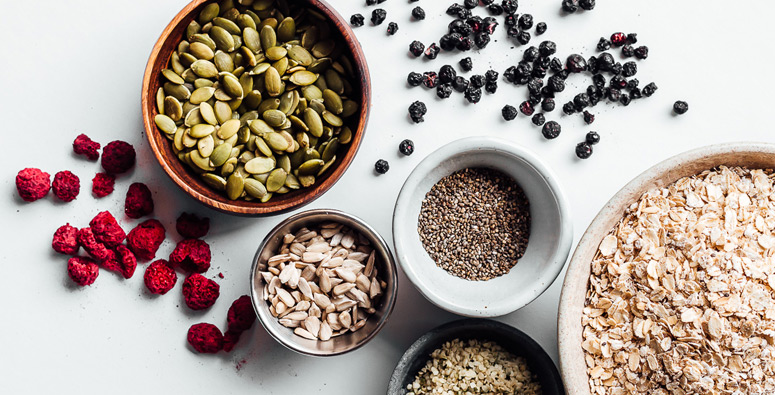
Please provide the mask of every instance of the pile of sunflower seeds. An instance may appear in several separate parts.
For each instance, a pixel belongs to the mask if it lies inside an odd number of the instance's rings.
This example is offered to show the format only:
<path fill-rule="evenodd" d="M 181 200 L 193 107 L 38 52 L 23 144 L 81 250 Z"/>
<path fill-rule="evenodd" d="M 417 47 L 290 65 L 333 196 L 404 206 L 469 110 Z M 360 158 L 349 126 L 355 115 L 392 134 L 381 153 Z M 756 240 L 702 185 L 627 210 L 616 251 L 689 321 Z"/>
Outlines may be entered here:
<path fill-rule="evenodd" d="M 325 16 L 310 8 L 292 7 L 283 0 L 226 0 L 207 5 L 186 29 L 184 38 L 171 56 L 169 68 L 160 72 L 164 82 L 157 92 L 155 123 L 165 137 L 172 141 L 173 152 L 211 187 L 224 192 L 229 199 L 238 199 L 267 201 L 275 194 L 281 194 L 312 185 L 334 164 L 340 147 L 351 142 L 353 133 L 351 128 L 358 119 L 358 104 L 349 98 L 356 92 L 351 81 L 354 74 L 352 61 L 347 57 L 343 42 Z"/>
<path fill-rule="evenodd" d="M 387 284 L 378 277 L 375 252 L 368 239 L 339 223 L 330 222 L 311 229 L 303 228 L 292 234 L 286 234 L 278 253 L 259 265 L 259 271 L 264 283 L 263 297 L 270 304 L 269 311 L 282 325 L 293 329 L 295 334 L 308 339 L 326 341 L 334 337 L 361 329 L 370 315 L 373 314 Z"/>
<path fill-rule="evenodd" d="M 524 254 L 528 243 L 531 219 L 528 199 L 514 179 L 496 170 L 480 168 L 466 168 L 443 178 L 432 187 L 423 200 L 418 221 L 418 232 L 424 248 L 437 265 L 451 274 L 469 280 L 484 281 L 506 274 Z"/>

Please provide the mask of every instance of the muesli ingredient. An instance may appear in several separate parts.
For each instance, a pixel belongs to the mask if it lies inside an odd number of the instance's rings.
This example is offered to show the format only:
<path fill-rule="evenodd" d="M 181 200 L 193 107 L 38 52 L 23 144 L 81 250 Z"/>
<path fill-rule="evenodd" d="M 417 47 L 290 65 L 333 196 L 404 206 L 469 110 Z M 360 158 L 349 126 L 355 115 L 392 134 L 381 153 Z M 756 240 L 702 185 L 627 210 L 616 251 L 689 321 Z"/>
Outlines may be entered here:
<path fill-rule="evenodd" d="M 89 137 L 84 134 L 79 134 L 76 138 L 73 143 L 73 150 L 75 154 L 86 156 L 85 157 L 90 160 L 95 161 L 99 158 L 99 150 L 101 146 L 99 143 L 92 141 Z"/>
<path fill-rule="evenodd" d="M 68 223 L 60 227 L 56 230 L 53 236 L 52 247 L 56 252 L 67 255 L 73 255 L 77 253 L 80 247 L 79 243 L 77 241 L 77 235 L 78 229 Z"/>
<path fill-rule="evenodd" d="M 127 236 L 127 246 L 139 259 L 148 261 L 154 259 L 156 252 L 165 238 L 165 230 L 161 222 L 155 219 L 149 219 L 137 225 Z"/>
<path fill-rule="evenodd" d="M 18 194 L 25 202 L 33 202 L 46 196 L 50 189 L 50 175 L 36 168 L 26 168 L 18 172 L 15 181 Z"/>
<path fill-rule="evenodd" d="M 205 277 L 197 273 L 195 273 L 188 276 L 184 281 L 182 288 L 185 304 L 193 310 L 202 310 L 211 307 L 216 301 L 220 294 L 220 286 L 214 281 Z"/>
<path fill-rule="evenodd" d="M 144 283 L 149 291 L 154 294 L 165 294 L 174 287 L 177 280 L 177 275 L 174 270 L 165 259 L 160 259 L 151 263 L 146 269 L 144 276 Z"/>
<path fill-rule="evenodd" d="M 76 199 L 80 191 L 80 181 L 78 177 L 70 171 L 61 171 L 56 173 L 53 180 L 52 187 L 53 194 L 60 200 L 64 202 L 69 202 Z"/>
<path fill-rule="evenodd" d="M 134 165 L 136 160 L 136 154 L 132 145 L 123 141 L 117 140 L 107 144 L 103 149 L 103 153 L 101 159 L 101 164 L 107 173 L 116 175 L 124 173 L 131 169 Z"/>
<path fill-rule="evenodd" d="M 209 246 L 205 241 L 198 239 L 186 239 L 179 242 L 169 258 L 169 262 L 174 265 L 178 265 L 184 270 L 191 273 L 204 273 L 209 269 L 211 261 L 211 252 Z"/>
<path fill-rule="evenodd" d="M 187 334 L 187 341 L 197 352 L 204 353 L 216 353 L 223 349 L 224 341 L 223 333 L 214 325 L 207 323 L 198 323 L 190 327 Z"/>
<path fill-rule="evenodd" d="M 125 214 L 130 218 L 137 219 L 152 213 L 154 208 L 154 203 L 150 189 L 143 183 L 136 182 L 130 185 L 127 192 L 125 200 Z"/>
<path fill-rule="evenodd" d="M 92 191 L 94 195 L 98 198 L 105 197 L 109 195 L 114 191 L 115 181 L 115 176 L 110 174 L 104 173 L 97 173 L 92 180 Z"/>
<path fill-rule="evenodd" d="M 84 286 L 93 284 L 99 273 L 99 267 L 92 259 L 87 257 L 76 256 L 68 259 L 67 269 L 68 275 L 72 281 L 81 286 Z"/>

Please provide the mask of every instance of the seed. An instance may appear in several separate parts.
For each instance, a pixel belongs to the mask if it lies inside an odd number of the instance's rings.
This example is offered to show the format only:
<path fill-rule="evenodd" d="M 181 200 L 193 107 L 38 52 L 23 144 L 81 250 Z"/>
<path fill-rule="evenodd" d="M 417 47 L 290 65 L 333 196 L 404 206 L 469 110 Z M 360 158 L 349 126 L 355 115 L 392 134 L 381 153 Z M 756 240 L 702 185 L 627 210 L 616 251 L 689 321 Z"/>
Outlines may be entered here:
<path fill-rule="evenodd" d="M 155 123 L 159 128 L 159 129 L 168 134 L 174 134 L 177 128 L 174 121 L 168 116 L 161 114 L 157 114 L 154 119 Z"/>
<path fill-rule="evenodd" d="M 239 172 L 233 172 L 228 178 L 225 186 L 227 197 L 231 200 L 235 200 L 239 198 L 242 194 L 244 190 L 244 179 Z"/>

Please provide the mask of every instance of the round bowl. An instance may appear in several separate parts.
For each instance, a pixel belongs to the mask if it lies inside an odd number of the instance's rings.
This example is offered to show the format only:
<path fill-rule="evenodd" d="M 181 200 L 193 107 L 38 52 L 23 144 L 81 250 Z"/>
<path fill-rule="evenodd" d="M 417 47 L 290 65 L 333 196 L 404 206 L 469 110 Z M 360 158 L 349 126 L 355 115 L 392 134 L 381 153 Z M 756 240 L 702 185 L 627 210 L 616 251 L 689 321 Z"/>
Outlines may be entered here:
<path fill-rule="evenodd" d="M 199 177 L 185 165 L 179 161 L 166 137 L 156 127 L 154 118 L 158 113 L 155 103 L 155 95 L 161 84 L 160 70 L 167 68 L 171 55 L 184 35 L 187 26 L 207 4 L 217 2 L 212 0 L 193 0 L 176 15 L 162 33 L 152 50 L 144 74 L 141 95 L 141 103 L 143 114 L 143 123 L 148 141 L 156 159 L 167 174 L 179 187 L 196 200 L 210 207 L 225 213 L 247 216 L 259 216 L 272 215 L 293 210 L 311 202 L 330 189 L 345 172 L 356 155 L 364 134 L 369 115 L 371 100 L 371 90 L 369 70 L 361 47 L 346 20 L 323 0 L 295 0 L 315 9 L 327 17 L 335 28 L 334 33 L 347 44 L 345 50 L 348 51 L 356 74 L 353 99 L 358 102 L 360 110 L 357 123 L 350 125 L 353 132 L 353 137 L 345 152 L 344 148 L 340 148 L 336 161 L 324 175 L 318 178 L 313 186 L 301 189 L 282 195 L 275 194 L 270 201 L 264 203 L 239 200 L 230 200 L 224 195 L 214 190 L 201 181 Z"/>
<path fill-rule="evenodd" d="M 581 320 L 591 268 L 591 263 L 601 241 L 621 219 L 625 209 L 647 191 L 666 186 L 683 177 L 690 176 L 721 165 L 755 168 L 775 168 L 775 145 L 758 143 L 737 143 L 702 147 L 670 158 L 648 169 L 627 184 L 611 198 L 593 220 L 581 238 L 570 261 L 563 284 L 558 313 L 558 339 L 562 377 L 569 394 L 574 395 L 590 395 L 590 390 L 584 352 L 581 345 L 583 340 Z"/>
<path fill-rule="evenodd" d="M 403 270 L 414 285 L 429 301 L 450 312 L 471 317 L 488 317 L 504 315 L 523 307 L 535 299 L 549 287 L 561 271 L 568 256 L 572 240 L 572 226 L 567 200 L 552 171 L 534 154 L 519 145 L 502 139 L 487 137 L 471 137 L 452 142 L 432 153 L 415 168 L 402 187 L 396 203 L 393 219 L 393 232 L 396 255 Z M 523 189 L 530 203 L 531 231 L 525 254 L 507 274 L 487 281 L 470 281 L 451 275 L 437 265 L 425 250 L 418 234 L 417 225 L 422 202 L 426 194 L 441 178 L 468 167 L 484 167 L 496 169 L 512 177 Z"/>
<path fill-rule="evenodd" d="M 482 319 L 464 319 L 443 324 L 422 336 L 412 344 L 399 361 L 391 377 L 388 387 L 387 395 L 405 395 L 407 391 L 407 385 L 413 382 L 417 374 L 430 358 L 430 354 L 446 342 L 456 339 L 466 340 L 475 339 L 494 341 L 512 354 L 525 358 L 531 372 L 537 375 L 544 395 L 555 395 L 564 394 L 563 385 L 558 371 L 554 363 L 540 345 L 522 331 L 497 321 Z"/>
<path fill-rule="evenodd" d="M 394 307 L 398 287 L 397 274 L 394 258 L 383 238 L 370 226 L 355 216 L 334 209 L 314 209 L 295 214 L 283 221 L 270 231 L 260 245 L 254 258 L 250 283 L 253 306 L 262 325 L 273 338 L 291 350 L 307 355 L 316 356 L 335 356 L 357 349 L 372 339 L 380 331 L 387 321 Z M 281 325 L 276 318 L 271 315 L 268 302 L 263 299 L 264 293 L 263 280 L 259 272 L 259 265 L 264 265 L 282 241 L 283 235 L 319 222 L 337 222 L 345 225 L 366 237 L 376 252 L 375 264 L 383 281 L 387 283 L 383 296 L 379 301 L 374 314 L 367 319 L 364 327 L 357 331 L 333 338 L 326 342 L 305 339 L 294 334 L 292 330 Z"/>

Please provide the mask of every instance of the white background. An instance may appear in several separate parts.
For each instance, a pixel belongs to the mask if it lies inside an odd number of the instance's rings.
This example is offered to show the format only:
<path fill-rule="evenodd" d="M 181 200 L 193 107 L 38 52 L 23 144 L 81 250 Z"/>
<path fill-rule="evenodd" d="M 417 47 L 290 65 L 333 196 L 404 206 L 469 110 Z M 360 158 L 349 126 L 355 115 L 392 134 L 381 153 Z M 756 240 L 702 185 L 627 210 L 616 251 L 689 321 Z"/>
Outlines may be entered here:
<path fill-rule="evenodd" d="M 0 218 L 0 308 L 0 391 L 7 393 L 160 393 L 164 392 L 289 394 L 293 393 L 382 394 L 398 358 L 415 339 L 437 325 L 458 318 L 429 304 L 401 274 L 398 300 L 392 317 L 380 335 L 360 350 L 342 356 L 323 359 L 300 356 L 275 343 L 257 323 L 231 354 L 197 355 L 186 345 L 187 327 L 203 320 L 224 328 L 227 308 L 235 298 L 248 292 L 249 263 L 261 238 L 283 218 L 233 218 L 204 208 L 182 193 L 164 174 L 150 152 L 141 123 L 140 92 L 142 75 L 149 52 L 165 25 L 186 4 L 186 0 L 58 1 L 4 1 L 0 18 L 0 103 L 2 143 Z M 684 1 L 599 1 L 595 11 L 562 17 L 558 1 L 521 1 L 520 12 L 529 12 L 550 27 L 542 39 L 555 40 L 563 57 L 572 51 L 592 55 L 599 37 L 619 30 L 639 32 L 639 42 L 651 48 L 649 59 L 638 63 L 641 86 L 656 80 L 660 90 L 650 99 L 638 101 L 626 108 L 602 103 L 593 109 L 599 119 L 589 128 L 577 117 L 560 116 L 559 106 L 590 83 L 587 77 L 573 76 L 551 119 L 558 119 L 564 128 L 561 137 L 548 142 L 523 114 L 509 124 L 500 119 L 500 108 L 507 103 L 519 105 L 527 91 L 500 81 L 500 89 L 474 106 L 466 104 L 459 93 L 443 103 L 432 92 L 404 86 L 407 72 L 435 69 L 464 57 L 457 53 L 429 62 L 407 56 L 408 43 L 415 38 L 427 42 L 438 39 L 451 19 L 442 13 L 449 2 L 388 0 L 386 24 L 356 28 L 372 71 L 373 107 L 365 139 L 348 172 L 327 194 L 306 208 L 337 207 L 363 218 L 391 242 L 392 206 L 405 177 L 424 156 L 442 145 L 462 137 L 485 134 L 516 141 L 539 154 L 555 171 L 570 200 L 576 241 L 602 205 L 631 178 L 665 158 L 698 146 L 735 141 L 773 141 L 769 123 L 773 105 L 772 4 L 764 1 L 730 2 Z M 221 283 L 221 296 L 213 308 L 195 314 L 183 306 L 179 283 L 169 294 L 159 297 L 149 295 L 142 284 L 143 263 L 130 281 L 103 270 L 93 287 L 74 287 L 66 275 L 66 259 L 49 248 L 54 229 L 67 222 L 81 228 L 101 209 L 113 212 L 128 232 L 137 222 L 122 215 L 124 196 L 130 182 L 143 181 L 154 191 L 157 217 L 168 227 L 167 239 L 156 256 L 165 257 L 179 239 L 173 221 L 184 210 L 212 217 L 212 229 L 207 238 L 213 250 L 213 266 L 207 275 Z M 103 144 L 118 138 L 136 145 L 139 161 L 134 171 L 119 178 L 114 194 L 98 201 L 90 193 L 91 181 L 99 166 L 73 154 L 70 145 L 78 133 L 85 133 Z M 68 168 L 81 178 L 82 192 L 76 201 L 64 205 L 50 196 L 29 205 L 17 197 L 13 177 L 24 167 L 38 167 L 52 174 Z M 556 314 L 563 273 L 547 292 L 529 306 L 499 319 L 529 333 L 557 360 Z M 520 59 L 522 50 L 510 43 L 501 24 L 494 37 L 498 40 L 481 53 L 472 52 L 476 74 L 493 67 L 500 72 Z M 572 151 L 588 130 L 597 130 L 603 138 L 590 160 L 578 161 Z M 406 107 L 418 98 L 429 104 L 425 124 L 409 124 Z M 370 17 L 363 0 L 334 0 L 334 4 L 346 18 L 356 11 Z M 398 142 L 409 137 L 417 144 L 414 156 L 402 158 L 397 152 Z M 672 102 L 687 99 L 691 110 L 681 118 L 671 115 Z M 389 174 L 375 177 L 372 164 L 381 157 L 392 165 Z M 421 4 L 429 16 L 424 22 L 410 22 L 410 9 Z M 392 38 L 385 35 L 387 21 L 398 21 L 401 30 Z"/>

